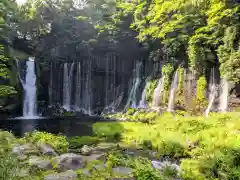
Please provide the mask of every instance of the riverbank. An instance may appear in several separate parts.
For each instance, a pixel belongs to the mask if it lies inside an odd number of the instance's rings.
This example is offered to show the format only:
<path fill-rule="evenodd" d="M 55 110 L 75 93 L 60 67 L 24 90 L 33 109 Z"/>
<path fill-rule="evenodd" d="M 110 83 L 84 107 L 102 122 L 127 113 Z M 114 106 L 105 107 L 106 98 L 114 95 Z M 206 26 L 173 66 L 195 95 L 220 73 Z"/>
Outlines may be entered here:
<path fill-rule="evenodd" d="M 186 116 L 165 114 L 161 116 L 155 116 L 151 123 L 117 121 L 113 122 L 100 122 L 94 123 L 92 127 L 93 135 L 87 136 L 67 138 L 66 136 L 52 134 L 41 132 L 34 132 L 26 135 L 22 138 L 15 138 L 12 134 L 5 132 L 0 132 L 1 148 L 1 179 L 11 179 L 15 178 L 28 179 L 57 179 L 61 176 L 67 179 L 96 179 L 117 178 L 122 177 L 143 180 L 179 179 L 188 180 L 202 180 L 239 179 L 240 135 L 240 113 L 236 113 L 216 114 L 211 114 L 208 118 L 200 117 Z M 148 117 L 146 113 L 141 116 Z"/>

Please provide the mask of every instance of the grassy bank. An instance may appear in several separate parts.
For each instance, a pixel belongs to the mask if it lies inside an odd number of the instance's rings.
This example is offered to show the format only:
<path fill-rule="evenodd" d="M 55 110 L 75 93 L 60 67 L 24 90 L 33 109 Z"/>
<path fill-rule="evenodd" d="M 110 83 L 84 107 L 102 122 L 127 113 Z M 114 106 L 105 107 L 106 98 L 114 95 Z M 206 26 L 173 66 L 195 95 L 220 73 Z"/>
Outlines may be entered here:
<path fill-rule="evenodd" d="M 162 116 L 154 117 L 154 123 L 150 124 L 146 124 L 134 122 L 99 123 L 94 124 L 94 131 L 97 136 L 112 139 L 117 136 L 122 141 L 128 144 L 140 145 L 144 147 L 154 149 L 158 151 L 158 156 L 169 156 L 181 159 L 181 175 L 182 179 L 190 180 L 215 179 L 224 179 L 228 180 L 233 179 L 240 179 L 240 113 L 227 113 L 225 114 L 212 114 L 209 118 L 199 117 L 192 117 L 174 116 L 167 114 Z"/>
<path fill-rule="evenodd" d="M 106 158 L 105 164 L 106 168 L 104 171 L 95 172 L 93 164 L 95 163 L 99 164 L 99 161 L 89 162 L 86 166 L 92 173 L 92 177 L 85 177 L 80 170 L 77 171 L 78 175 L 78 179 L 100 179 L 118 177 L 123 177 L 112 174 L 112 167 L 121 166 L 133 168 L 132 177 L 139 180 L 147 180 L 176 179 L 176 173 L 172 170 L 166 169 L 160 175 L 157 170 L 153 168 L 150 160 L 142 156 L 133 157 L 127 156 L 123 153 L 126 149 L 138 149 L 154 152 L 154 158 L 158 159 L 165 158 L 176 160 L 180 163 L 180 178 L 184 180 L 234 180 L 240 179 L 240 113 L 212 114 L 207 118 L 201 117 L 182 116 L 178 115 L 174 116 L 167 114 L 160 116 L 151 115 L 142 113 L 140 118 L 147 117 L 154 117 L 151 123 L 133 122 L 109 122 L 95 123 L 93 126 L 93 136 L 76 137 L 69 139 L 63 136 L 40 132 L 35 132 L 28 134 L 23 138 L 17 139 L 9 133 L 5 132 L 0 132 L 1 148 L 1 157 L 0 178 L 14 179 L 16 175 L 23 168 L 22 162 L 18 162 L 11 152 L 11 148 L 16 144 L 30 143 L 36 145 L 40 143 L 45 143 L 51 145 L 59 154 L 68 152 L 73 149 L 77 152 L 82 149 L 85 145 L 92 148 L 96 148 L 101 144 L 107 142 L 113 142 L 114 148 L 105 152 Z M 30 171 L 30 176 L 36 179 L 42 179 L 46 174 L 59 171 L 58 167 L 54 167 L 54 169 L 48 172 L 36 171 Z M 23 164 L 27 167 L 26 163 Z"/>

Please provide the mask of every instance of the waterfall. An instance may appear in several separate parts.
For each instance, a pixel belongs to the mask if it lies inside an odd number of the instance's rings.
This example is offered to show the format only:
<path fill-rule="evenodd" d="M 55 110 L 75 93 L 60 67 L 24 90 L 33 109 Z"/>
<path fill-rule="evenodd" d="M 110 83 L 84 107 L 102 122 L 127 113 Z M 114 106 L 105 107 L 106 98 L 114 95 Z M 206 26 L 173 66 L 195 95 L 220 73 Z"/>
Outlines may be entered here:
<path fill-rule="evenodd" d="M 217 94 L 217 88 L 215 80 L 215 76 L 214 69 L 215 68 L 211 69 L 210 84 L 209 92 L 210 90 L 209 97 L 209 103 L 207 109 L 205 111 L 205 116 L 207 117 L 212 108 L 215 98 Z"/>
<path fill-rule="evenodd" d="M 146 84 L 142 93 L 140 102 L 139 103 L 138 108 L 143 108 L 143 109 L 147 108 L 147 102 L 146 97 L 147 99 L 146 95 L 148 86 L 148 82 L 146 82 Z"/>
<path fill-rule="evenodd" d="M 49 98 L 49 105 L 51 106 L 53 103 L 53 67 L 51 66 L 53 66 L 51 62 L 50 71 L 50 80 L 48 88 Z"/>
<path fill-rule="evenodd" d="M 143 63 L 139 62 L 136 64 L 136 68 L 134 70 L 134 74 L 133 85 L 129 94 L 128 99 L 126 104 L 125 109 L 129 108 L 130 106 L 134 108 L 138 107 L 137 106 L 137 91 L 139 87 L 141 80 L 140 76 L 141 76 L 140 72 L 142 64 Z"/>
<path fill-rule="evenodd" d="M 168 107 L 167 111 L 170 112 L 172 112 L 174 109 L 175 93 L 175 92 L 178 87 L 178 71 L 176 71 L 174 77 L 174 78 L 171 85 L 170 94 L 168 103 Z"/>
<path fill-rule="evenodd" d="M 26 70 L 25 81 L 21 80 L 23 86 L 24 92 L 24 96 L 23 113 L 23 117 L 26 118 L 36 118 L 37 116 L 37 112 L 36 93 L 36 82 L 35 65 L 35 61 L 34 63 L 35 58 L 30 56 L 28 61 L 26 61 L 27 68 Z"/>
<path fill-rule="evenodd" d="M 153 107 L 157 107 L 159 106 L 161 102 L 162 94 L 164 87 L 164 76 L 163 76 L 159 79 L 158 84 L 154 91 L 152 103 L 152 107 L 155 108 Z"/>
<path fill-rule="evenodd" d="M 228 108 L 228 95 L 229 87 L 228 87 L 229 85 L 225 78 L 224 78 L 222 79 L 221 80 L 221 93 L 220 97 L 219 110 L 222 112 L 226 112 Z"/>
<path fill-rule="evenodd" d="M 75 90 L 75 109 L 76 111 L 80 111 L 81 109 L 81 63 L 79 62 L 78 61 L 76 75 Z"/>
<path fill-rule="evenodd" d="M 92 69 L 91 69 L 92 67 L 91 62 L 92 64 L 92 59 L 90 58 L 87 62 L 86 73 L 85 82 L 85 86 L 83 92 L 83 97 L 82 102 L 83 100 L 82 106 L 82 110 L 83 110 L 85 114 L 87 114 L 91 115 L 92 113 L 92 109 L 91 105 L 92 99 L 92 74 L 91 76 Z"/>
<path fill-rule="evenodd" d="M 68 112 L 71 108 L 71 101 L 72 85 L 72 81 L 73 71 L 74 63 L 71 63 L 70 69 L 69 71 L 68 64 L 69 63 L 64 63 L 64 75 L 63 92 L 63 108 L 67 110 Z"/>

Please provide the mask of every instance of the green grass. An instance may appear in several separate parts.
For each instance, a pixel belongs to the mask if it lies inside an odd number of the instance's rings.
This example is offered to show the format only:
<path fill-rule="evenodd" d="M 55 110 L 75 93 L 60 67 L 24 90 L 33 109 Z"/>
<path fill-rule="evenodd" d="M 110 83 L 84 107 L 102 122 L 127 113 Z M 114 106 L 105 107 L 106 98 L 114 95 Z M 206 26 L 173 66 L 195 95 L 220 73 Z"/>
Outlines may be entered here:
<path fill-rule="evenodd" d="M 181 159 L 182 178 L 187 180 L 216 179 L 240 179 L 240 113 L 213 114 L 207 118 L 201 117 L 193 117 L 173 116 L 169 114 L 157 117 L 154 124 L 146 124 L 138 122 L 120 122 L 96 123 L 93 128 L 95 135 L 101 137 L 114 138 L 113 135 L 117 134 L 121 137 L 121 141 L 128 144 L 141 145 L 147 148 L 158 150 L 158 156 L 168 156 Z"/>

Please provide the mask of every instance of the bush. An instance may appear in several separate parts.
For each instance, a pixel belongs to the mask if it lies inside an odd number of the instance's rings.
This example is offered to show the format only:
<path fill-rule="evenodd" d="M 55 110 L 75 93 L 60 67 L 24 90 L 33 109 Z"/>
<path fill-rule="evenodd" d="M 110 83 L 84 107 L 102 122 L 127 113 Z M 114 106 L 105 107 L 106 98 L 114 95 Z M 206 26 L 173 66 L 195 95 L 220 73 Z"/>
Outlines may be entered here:
<path fill-rule="evenodd" d="M 93 145 L 98 143 L 99 139 L 97 137 L 85 136 L 80 137 L 76 136 L 78 137 L 72 137 L 69 141 L 69 147 L 73 149 L 81 148 L 85 145 Z"/>
<path fill-rule="evenodd" d="M 161 180 L 165 179 L 161 176 L 160 175 L 159 171 L 153 168 L 151 163 L 152 162 L 144 158 L 136 158 L 134 162 L 135 165 L 134 170 L 134 177 L 138 180 Z"/>
<path fill-rule="evenodd" d="M 17 139 L 14 136 L 14 135 L 6 131 L 1 131 L 0 129 L 0 142 L 1 146 L 0 148 L 0 152 L 8 151 L 11 150 L 13 144 L 16 143 Z"/>
<path fill-rule="evenodd" d="M 26 134 L 25 137 L 26 140 L 35 143 L 45 143 L 51 145 L 56 151 L 60 153 L 67 152 L 68 150 L 69 144 L 66 137 L 61 135 L 55 135 L 50 133 L 44 132 L 34 131 L 34 132 Z"/>

